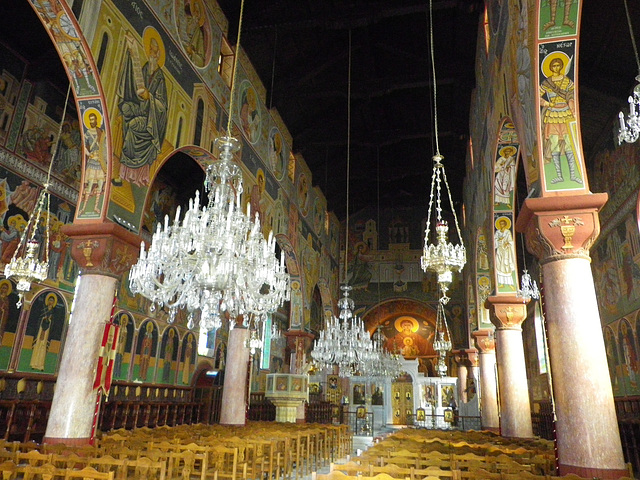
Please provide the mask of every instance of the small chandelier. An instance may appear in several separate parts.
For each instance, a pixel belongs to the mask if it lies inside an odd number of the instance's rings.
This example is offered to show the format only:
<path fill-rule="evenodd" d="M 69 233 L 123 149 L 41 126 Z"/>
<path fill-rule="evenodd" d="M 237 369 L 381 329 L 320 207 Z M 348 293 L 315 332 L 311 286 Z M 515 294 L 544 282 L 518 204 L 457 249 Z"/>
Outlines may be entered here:
<path fill-rule="evenodd" d="M 624 0 L 624 3 L 628 26 L 636 62 L 638 69 L 638 75 L 634 78 L 638 82 L 633 91 L 633 95 L 628 97 L 629 109 L 629 113 L 625 122 L 625 116 L 623 112 L 619 112 L 620 127 L 618 133 L 618 144 L 622 144 L 622 142 L 633 143 L 637 141 L 640 136 L 640 61 L 633 31 L 628 7 L 627 0 Z"/>
<path fill-rule="evenodd" d="M 536 281 L 532 279 L 526 268 L 524 269 L 521 278 L 521 288 L 517 290 L 516 297 L 523 298 L 526 302 L 532 299 L 536 300 L 540 298 L 540 293 Z"/>
<path fill-rule="evenodd" d="M 436 366 L 436 373 L 441 377 L 446 376 L 447 372 L 446 357 L 448 352 L 451 351 L 452 345 L 450 333 L 446 319 L 443 302 L 439 300 L 437 310 L 436 321 L 435 338 L 433 342 L 433 348 L 438 354 Z"/>
<path fill-rule="evenodd" d="M 172 225 L 166 215 L 164 225 L 158 224 L 147 252 L 143 241 L 138 261 L 131 269 L 129 280 L 131 291 L 142 295 L 152 301 L 152 306 L 169 307 L 169 322 L 173 322 L 178 309 L 185 308 L 190 312 L 188 325 L 194 325 L 194 318 L 199 311 L 199 325 L 209 330 L 222 326 L 222 315 L 234 319 L 242 315 L 245 326 L 252 320 L 263 320 L 289 298 L 289 275 L 285 272 L 284 255 L 278 260 L 275 255 L 276 241 L 271 232 L 266 240 L 261 232 L 259 215 L 252 217 L 248 203 L 246 215 L 241 210 L 243 189 L 241 168 L 232 160 L 240 148 L 240 142 L 230 134 L 235 86 L 235 76 L 230 96 L 227 135 L 216 139 L 213 152 L 219 159 L 207 168 L 204 186 L 208 194 L 208 204 L 200 206 L 199 191 L 189 202 L 189 207 L 181 220 L 179 207 Z M 240 43 L 239 28 L 234 69 L 236 73 Z M 240 21 L 241 23 L 244 0 L 241 4 Z M 230 329 L 236 322 L 230 321 Z"/>
<path fill-rule="evenodd" d="M 16 288 L 19 298 L 16 304 L 18 308 L 22 305 L 24 294 L 29 291 L 32 282 L 43 282 L 47 277 L 49 266 L 50 222 L 50 194 L 49 190 L 52 167 L 57 152 L 71 89 L 69 85 L 61 120 L 58 131 L 48 170 L 47 177 L 36 203 L 34 212 L 30 216 L 19 242 L 10 262 L 5 265 L 4 274 L 6 278 L 13 278 L 17 283 Z"/>
<path fill-rule="evenodd" d="M 434 125 L 436 153 L 433 157 L 433 168 L 427 220 L 423 255 L 421 259 L 421 267 L 425 272 L 429 271 L 436 272 L 441 293 L 439 303 L 446 304 L 449 299 L 447 293 L 453 277 L 453 272 L 460 272 L 466 262 L 466 251 L 462 242 L 462 238 L 445 171 L 442 162 L 444 157 L 439 153 L 436 80 L 433 39 L 433 22 L 432 1 L 430 1 L 430 46 L 433 77 Z M 441 195 L 442 183 L 446 189 L 460 244 L 456 245 L 448 241 L 448 234 L 449 228 L 448 224 L 442 217 Z M 436 244 L 430 243 L 431 229 L 431 219 L 432 207 L 436 210 L 435 223 Z"/>

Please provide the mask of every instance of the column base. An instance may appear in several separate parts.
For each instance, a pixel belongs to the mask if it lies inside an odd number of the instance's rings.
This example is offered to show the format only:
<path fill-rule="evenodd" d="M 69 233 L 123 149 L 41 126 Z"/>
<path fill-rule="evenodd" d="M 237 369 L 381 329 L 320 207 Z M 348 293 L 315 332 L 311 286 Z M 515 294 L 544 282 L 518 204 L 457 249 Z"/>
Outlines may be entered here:
<path fill-rule="evenodd" d="M 58 444 L 63 444 L 69 446 L 83 446 L 91 444 L 91 438 L 88 437 L 84 438 L 64 438 L 48 437 L 44 437 L 42 443 L 51 445 Z"/>
<path fill-rule="evenodd" d="M 593 468 L 559 464 L 559 476 L 564 476 L 570 474 L 574 474 L 584 478 L 596 478 L 604 480 L 616 480 L 622 477 L 629 477 L 630 475 L 629 471 L 625 469 L 611 469 Z"/>

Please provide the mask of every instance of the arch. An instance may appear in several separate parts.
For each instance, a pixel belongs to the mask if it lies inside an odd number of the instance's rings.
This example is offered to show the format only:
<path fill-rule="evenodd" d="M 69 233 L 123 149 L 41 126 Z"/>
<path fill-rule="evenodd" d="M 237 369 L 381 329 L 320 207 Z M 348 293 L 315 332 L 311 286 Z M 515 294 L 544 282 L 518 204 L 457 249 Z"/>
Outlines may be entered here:
<path fill-rule="evenodd" d="M 98 154 L 103 165 L 104 181 L 101 186 L 105 191 L 96 193 L 93 209 L 81 209 L 88 203 L 91 196 L 91 190 L 96 185 L 92 182 L 85 186 L 86 174 L 86 160 L 83 148 L 83 159 L 81 163 L 81 180 L 78 205 L 75 212 L 76 220 L 89 220 L 94 222 L 103 218 L 106 212 L 111 186 L 107 179 L 111 178 L 112 164 L 110 122 L 103 87 L 99 77 L 93 55 L 78 23 L 70 8 L 61 0 L 51 0 L 45 3 L 38 0 L 28 0 L 52 41 L 70 81 L 77 107 L 78 116 L 81 125 L 80 134 L 84 146 L 91 127 L 88 122 L 82 121 L 90 111 L 95 112 L 101 120 L 98 126 L 100 142 L 104 147 L 99 149 Z"/>
<path fill-rule="evenodd" d="M 387 339 L 385 345 L 389 351 L 400 351 L 406 358 L 425 357 L 433 357 L 437 354 L 433 349 L 433 339 L 436 323 L 436 310 L 430 306 L 414 299 L 406 298 L 395 298 L 380 302 L 362 314 L 362 319 L 368 332 L 372 334 L 379 326 Z"/>

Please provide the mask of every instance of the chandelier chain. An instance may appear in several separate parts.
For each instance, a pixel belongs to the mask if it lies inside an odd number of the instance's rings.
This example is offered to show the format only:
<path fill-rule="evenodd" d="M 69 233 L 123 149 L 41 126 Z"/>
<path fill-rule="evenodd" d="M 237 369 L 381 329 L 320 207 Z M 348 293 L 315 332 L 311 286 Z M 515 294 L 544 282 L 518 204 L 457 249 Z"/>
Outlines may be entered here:
<path fill-rule="evenodd" d="M 233 110 L 234 103 L 234 99 L 236 87 L 236 81 L 237 69 L 240 51 L 240 46 L 243 17 L 244 4 L 244 0 L 241 0 L 239 19 L 237 40 L 236 44 L 233 68 L 231 90 L 230 94 L 229 109 L 227 127 L 227 136 L 231 137 L 232 114 Z"/>
<path fill-rule="evenodd" d="M 345 234 L 345 246 L 344 269 L 344 277 L 345 283 L 347 282 L 348 272 L 348 260 L 349 238 L 349 218 L 350 182 L 350 150 L 351 128 L 351 81 L 352 59 L 352 32 L 350 28 L 349 32 L 348 55 L 348 69 L 347 92 L 347 141 L 346 164 L 346 203 Z"/>
<path fill-rule="evenodd" d="M 633 49 L 637 66 L 639 75 L 640 75 L 640 60 L 636 43 L 634 33 L 632 26 L 627 0 L 624 0 L 624 4 L 627 22 L 631 39 Z"/>
<path fill-rule="evenodd" d="M 449 187 L 448 182 L 444 168 L 442 168 L 442 173 L 448 196 L 449 201 L 452 208 L 452 212 L 457 233 L 461 244 L 463 240 L 456 213 L 452 199 L 451 192 Z"/>
<path fill-rule="evenodd" d="M 433 40 L 433 13 L 432 0 L 430 0 L 429 5 L 429 20 L 430 42 L 430 50 L 431 62 L 433 77 L 433 85 L 434 127 L 436 154 L 440 155 L 439 147 L 438 132 L 437 98 L 437 88 L 436 75 Z"/>

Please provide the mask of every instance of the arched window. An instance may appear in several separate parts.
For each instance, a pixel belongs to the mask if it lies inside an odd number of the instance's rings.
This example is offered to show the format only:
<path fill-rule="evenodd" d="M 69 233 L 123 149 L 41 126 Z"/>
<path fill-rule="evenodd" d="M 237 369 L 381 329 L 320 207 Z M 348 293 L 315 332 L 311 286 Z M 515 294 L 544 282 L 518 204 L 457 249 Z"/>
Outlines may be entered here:
<path fill-rule="evenodd" d="M 104 63 L 106 55 L 108 45 L 109 41 L 108 35 L 105 31 L 103 34 L 100 46 L 99 53 L 97 61 L 97 68 L 100 73 L 102 72 L 102 67 Z"/>

